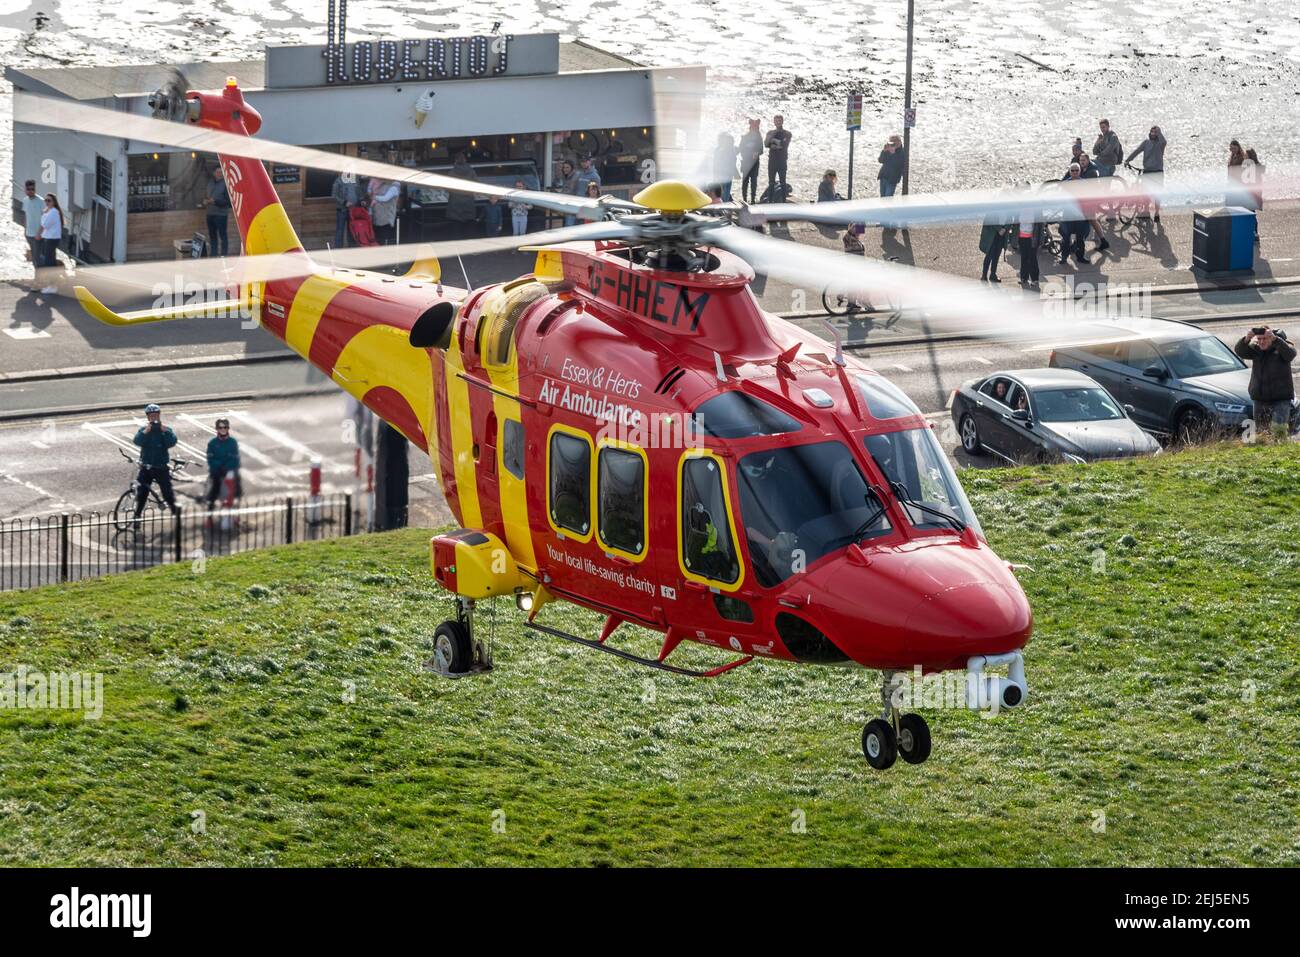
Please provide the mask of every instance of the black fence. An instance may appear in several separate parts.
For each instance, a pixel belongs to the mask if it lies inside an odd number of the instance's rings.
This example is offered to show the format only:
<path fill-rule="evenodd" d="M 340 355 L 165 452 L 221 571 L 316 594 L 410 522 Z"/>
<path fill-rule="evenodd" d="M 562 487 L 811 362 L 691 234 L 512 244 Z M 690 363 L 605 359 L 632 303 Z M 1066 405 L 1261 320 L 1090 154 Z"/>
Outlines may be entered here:
<path fill-rule="evenodd" d="M 316 500 L 288 498 L 245 503 L 233 509 L 188 508 L 174 514 L 148 507 L 137 520 L 128 512 L 57 514 L 39 518 L 0 520 L 0 592 L 89 578 L 170 563 L 194 562 L 280 544 L 345 536 L 360 530 L 351 493 L 325 495 Z"/>

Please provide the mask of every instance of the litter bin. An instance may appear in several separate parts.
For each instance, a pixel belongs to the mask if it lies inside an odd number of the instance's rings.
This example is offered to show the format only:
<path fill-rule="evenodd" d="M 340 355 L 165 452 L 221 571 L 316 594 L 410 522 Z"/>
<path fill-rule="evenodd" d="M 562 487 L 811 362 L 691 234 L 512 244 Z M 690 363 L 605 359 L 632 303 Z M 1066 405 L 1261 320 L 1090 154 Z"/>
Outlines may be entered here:
<path fill-rule="evenodd" d="M 1255 223 L 1255 212 L 1243 207 L 1229 206 L 1209 211 L 1194 213 L 1192 270 L 1201 275 L 1212 277 L 1230 274 L 1253 274 Z"/>

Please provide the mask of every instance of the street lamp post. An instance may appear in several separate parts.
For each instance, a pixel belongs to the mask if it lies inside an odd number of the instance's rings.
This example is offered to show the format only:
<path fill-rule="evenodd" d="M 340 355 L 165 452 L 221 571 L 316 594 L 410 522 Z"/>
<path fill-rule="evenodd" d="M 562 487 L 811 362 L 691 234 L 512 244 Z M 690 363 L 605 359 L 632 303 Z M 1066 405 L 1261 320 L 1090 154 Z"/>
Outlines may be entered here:
<path fill-rule="evenodd" d="M 905 117 L 909 114 L 912 107 L 912 71 L 913 49 L 914 13 L 914 0 L 908 0 L 905 90 Z M 904 155 L 904 166 L 902 184 L 902 194 L 907 195 L 909 191 L 909 180 L 911 153 L 910 146 L 910 126 L 905 122 L 903 135 Z"/>

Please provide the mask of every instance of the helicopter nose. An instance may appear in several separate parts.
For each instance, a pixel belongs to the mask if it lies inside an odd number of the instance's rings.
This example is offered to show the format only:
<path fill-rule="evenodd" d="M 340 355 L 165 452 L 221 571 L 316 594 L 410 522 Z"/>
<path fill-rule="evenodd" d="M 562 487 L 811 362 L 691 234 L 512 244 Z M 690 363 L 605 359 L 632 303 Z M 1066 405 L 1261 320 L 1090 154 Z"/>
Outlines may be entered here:
<path fill-rule="evenodd" d="M 926 594 L 910 613 L 906 628 L 909 647 L 920 660 L 954 665 L 975 654 L 998 654 L 1022 648 L 1032 631 L 1032 613 L 1019 587 L 989 581 L 974 581 L 954 585 Z"/>

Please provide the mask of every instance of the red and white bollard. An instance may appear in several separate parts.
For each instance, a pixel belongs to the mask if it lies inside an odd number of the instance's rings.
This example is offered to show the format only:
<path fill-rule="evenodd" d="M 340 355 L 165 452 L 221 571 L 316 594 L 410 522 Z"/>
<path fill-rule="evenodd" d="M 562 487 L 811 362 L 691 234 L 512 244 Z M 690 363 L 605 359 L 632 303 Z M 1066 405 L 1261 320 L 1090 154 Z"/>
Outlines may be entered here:
<path fill-rule="evenodd" d="M 233 522 L 233 516 L 232 511 L 235 503 L 236 481 L 235 473 L 228 471 L 223 478 L 223 492 L 221 526 L 222 531 L 229 531 Z"/>
<path fill-rule="evenodd" d="M 322 464 L 320 458 L 311 460 L 310 479 L 310 492 L 307 509 L 307 522 L 311 524 L 320 523 L 322 506 L 321 481 Z"/>

